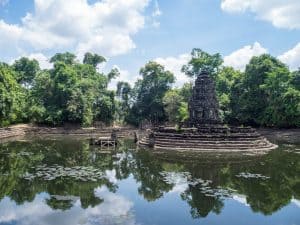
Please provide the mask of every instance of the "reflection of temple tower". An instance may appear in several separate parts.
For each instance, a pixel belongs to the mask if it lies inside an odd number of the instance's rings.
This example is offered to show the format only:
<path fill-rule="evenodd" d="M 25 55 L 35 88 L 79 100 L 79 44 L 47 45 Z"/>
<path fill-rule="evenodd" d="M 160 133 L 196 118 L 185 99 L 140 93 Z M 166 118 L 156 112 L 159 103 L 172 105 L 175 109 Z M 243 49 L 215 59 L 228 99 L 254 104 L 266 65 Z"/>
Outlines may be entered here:
<path fill-rule="evenodd" d="M 190 121 L 189 121 L 192 126 L 200 126 L 206 124 L 219 124 L 221 121 L 219 115 L 219 108 L 215 90 L 215 85 L 213 80 L 207 72 L 201 72 L 198 76 L 195 82 L 195 87 L 194 85 L 192 96 L 189 102 L 189 107 Z"/>

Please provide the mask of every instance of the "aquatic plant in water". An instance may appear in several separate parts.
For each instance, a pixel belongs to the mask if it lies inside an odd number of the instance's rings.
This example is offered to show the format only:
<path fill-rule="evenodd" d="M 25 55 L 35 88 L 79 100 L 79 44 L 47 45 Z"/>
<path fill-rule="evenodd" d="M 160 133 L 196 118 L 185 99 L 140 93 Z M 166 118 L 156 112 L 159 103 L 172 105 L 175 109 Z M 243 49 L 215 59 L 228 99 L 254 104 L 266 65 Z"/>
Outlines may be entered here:
<path fill-rule="evenodd" d="M 93 167 L 89 166 L 84 166 L 64 167 L 56 164 L 51 166 L 48 166 L 44 164 L 33 168 L 34 172 L 30 173 L 27 172 L 21 176 L 23 179 L 30 180 L 37 178 L 49 181 L 61 178 L 74 179 L 78 181 L 86 182 L 89 181 L 95 182 L 104 178 L 105 178 L 105 176 L 102 171 Z"/>

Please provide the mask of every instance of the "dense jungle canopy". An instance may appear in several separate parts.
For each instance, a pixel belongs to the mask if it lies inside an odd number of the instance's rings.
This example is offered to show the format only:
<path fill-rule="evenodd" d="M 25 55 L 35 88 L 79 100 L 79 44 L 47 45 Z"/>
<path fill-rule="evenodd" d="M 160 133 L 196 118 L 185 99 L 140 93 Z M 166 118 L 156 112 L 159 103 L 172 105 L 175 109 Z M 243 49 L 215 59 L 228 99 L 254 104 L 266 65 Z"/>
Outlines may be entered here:
<path fill-rule="evenodd" d="M 54 68 L 45 70 L 40 69 L 38 61 L 24 57 L 17 60 L 11 65 L 4 63 L 0 63 L 0 126 L 6 126 L 11 124 L 31 122 L 54 126 L 64 125 L 65 123 L 78 124 L 85 126 L 91 126 L 95 121 L 110 125 L 114 123 L 138 125 L 142 122 L 147 121 L 153 124 L 169 123 L 176 124 L 183 122 L 188 119 L 188 102 L 192 89 L 192 83 L 187 83 L 179 88 L 174 88 L 175 76 L 161 65 L 153 61 L 148 62 L 140 70 L 140 77 L 133 86 L 123 81 L 118 82 L 116 91 L 109 90 L 108 85 L 111 80 L 117 77 L 120 71 L 113 69 L 107 75 L 98 71 L 97 66 L 107 60 L 98 54 L 86 53 L 83 62 L 79 62 L 74 54 L 68 52 L 55 54 L 50 60 Z M 194 77 L 203 70 L 209 71 L 215 80 L 217 94 L 220 105 L 220 115 L 225 123 L 257 126 L 280 127 L 300 127 L 300 71 L 290 71 L 288 67 L 276 58 L 268 54 L 253 57 L 248 64 L 244 72 L 238 71 L 230 67 L 223 66 L 223 60 L 220 54 L 211 55 L 199 49 L 192 49 L 192 59 L 181 69 L 187 76 Z"/>

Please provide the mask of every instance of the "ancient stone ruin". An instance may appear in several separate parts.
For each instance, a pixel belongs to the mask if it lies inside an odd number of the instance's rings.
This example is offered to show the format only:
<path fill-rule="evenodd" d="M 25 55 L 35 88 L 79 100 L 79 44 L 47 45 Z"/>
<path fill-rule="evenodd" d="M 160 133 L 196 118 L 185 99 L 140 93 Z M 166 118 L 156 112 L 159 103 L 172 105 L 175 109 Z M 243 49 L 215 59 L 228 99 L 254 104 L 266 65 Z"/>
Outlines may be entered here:
<path fill-rule="evenodd" d="M 220 124 L 221 122 L 219 115 L 219 108 L 217 98 L 216 99 L 215 86 L 213 80 L 208 73 L 204 72 L 197 77 L 195 83 L 195 87 L 194 85 L 192 96 L 189 102 L 189 122 L 190 126 L 199 127 L 203 125 L 210 124 Z"/>
<path fill-rule="evenodd" d="M 177 129 L 173 127 L 160 127 L 150 130 L 139 142 L 139 146 L 144 146 L 151 147 L 157 150 L 167 150 L 207 152 L 237 152 L 261 154 L 273 149 L 278 146 L 271 143 L 254 129 L 250 127 L 235 127 L 222 124 L 219 114 L 219 108 L 213 78 L 206 72 L 201 72 L 197 78 L 193 90 L 192 96 L 189 102 L 189 119 L 185 128 Z"/>

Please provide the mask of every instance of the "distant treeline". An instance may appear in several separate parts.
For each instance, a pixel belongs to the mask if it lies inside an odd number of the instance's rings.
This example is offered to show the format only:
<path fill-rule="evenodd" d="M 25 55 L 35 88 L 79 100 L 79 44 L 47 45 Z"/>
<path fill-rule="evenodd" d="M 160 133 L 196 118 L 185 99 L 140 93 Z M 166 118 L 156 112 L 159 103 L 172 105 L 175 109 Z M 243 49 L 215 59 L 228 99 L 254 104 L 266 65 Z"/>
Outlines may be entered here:
<path fill-rule="evenodd" d="M 188 119 L 188 101 L 191 95 L 193 83 L 186 83 L 180 88 L 171 88 L 175 80 L 174 75 L 156 62 L 150 61 L 140 70 L 140 77 L 132 87 L 127 82 L 118 82 L 116 91 L 108 90 L 108 85 L 111 80 L 117 77 L 119 73 L 118 69 L 113 69 L 107 74 L 100 73 L 97 69 L 98 65 L 106 61 L 105 58 L 96 54 L 86 53 L 82 63 L 77 61 L 75 55 L 68 53 L 57 53 L 50 60 L 54 68 L 47 70 L 41 70 L 38 62 L 24 57 L 15 61 L 12 66 L 5 63 L 0 63 L 0 126 L 5 126 L 16 123 L 32 122 L 56 126 L 68 123 L 80 124 L 84 126 L 91 126 L 96 120 L 108 125 L 113 123 L 138 125 L 144 121 L 157 124 L 168 122 L 177 124 Z M 229 67 L 223 66 L 223 60 L 220 54 L 211 55 L 199 49 L 193 49 L 191 59 L 188 64 L 183 66 L 182 70 L 186 75 L 194 78 L 203 70 L 208 71 L 215 80 L 217 94 L 220 105 L 220 115 L 225 123 L 275 127 L 300 127 L 300 70 L 291 72 L 286 65 L 271 55 L 266 54 L 252 58 L 246 68 L 245 72 L 241 72 Z"/>

